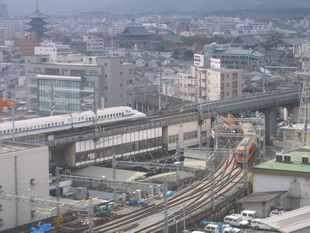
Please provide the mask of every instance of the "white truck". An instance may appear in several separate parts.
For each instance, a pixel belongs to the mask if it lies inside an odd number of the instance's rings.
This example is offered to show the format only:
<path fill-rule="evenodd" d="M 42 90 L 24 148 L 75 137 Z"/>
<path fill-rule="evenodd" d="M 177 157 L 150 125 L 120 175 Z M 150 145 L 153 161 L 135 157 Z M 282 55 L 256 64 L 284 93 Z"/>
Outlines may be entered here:
<path fill-rule="evenodd" d="M 258 218 L 257 212 L 252 210 L 244 210 L 240 213 L 242 214 L 233 214 L 231 215 L 235 216 L 243 218 L 241 219 L 247 221 L 250 223 L 254 220 Z"/>

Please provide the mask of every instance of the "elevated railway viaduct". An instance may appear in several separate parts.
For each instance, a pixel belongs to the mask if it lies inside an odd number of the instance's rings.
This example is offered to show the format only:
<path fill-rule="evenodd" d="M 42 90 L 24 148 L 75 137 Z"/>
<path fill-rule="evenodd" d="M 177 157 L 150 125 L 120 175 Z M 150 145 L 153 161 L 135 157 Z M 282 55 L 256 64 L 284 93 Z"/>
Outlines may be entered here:
<path fill-rule="evenodd" d="M 188 105 L 184 107 L 183 111 L 172 113 L 164 113 L 148 117 L 142 120 L 103 127 L 99 126 L 97 132 L 92 128 L 86 130 L 66 131 L 58 132 L 46 136 L 46 143 L 49 147 L 51 164 L 65 164 L 72 168 L 79 167 L 111 160 L 114 153 L 117 158 L 133 157 L 137 155 L 146 154 L 153 156 L 161 150 L 170 151 L 176 150 L 177 141 L 180 147 L 192 146 L 197 145 L 202 141 L 206 141 L 206 131 L 211 128 L 211 121 L 215 116 L 230 113 L 236 113 L 252 111 L 260 111 L 265 113 L 265 141 L 267 145 L 270 141 L 270 135 L 276 133 L 276 107 L 284 107 L 291 111 L 299 105 L 300 94 L 298 89 L 292 89 L 290 90 L 271 92 L 228 100 L 213 101 L 208 103 Z"/>

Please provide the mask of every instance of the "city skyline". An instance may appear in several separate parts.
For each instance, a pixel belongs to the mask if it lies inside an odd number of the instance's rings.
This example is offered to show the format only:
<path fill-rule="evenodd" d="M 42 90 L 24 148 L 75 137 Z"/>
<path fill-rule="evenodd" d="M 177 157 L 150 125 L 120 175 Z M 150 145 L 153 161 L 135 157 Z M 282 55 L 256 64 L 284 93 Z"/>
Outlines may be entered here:
<path fill-rule="evenodd" d="M 279 8 L 291 7 L 296 8 L 310 8 L 310 2 L 306 0 L 300 0 L 296 2 L 292 2 L 288 0 L 262 0 L 258 2 L 249 0 L 235 0 L 231 1 L 225 0 L 219 0 L 215 2 L 210 0 L 197 0 L 193 1 L 187 0 L 159 0 L 155 2 L 150 0 L 108 0 L 104 1 L 96 0 L 91 0 L 87 1 L 83 0 L 67 0 L 63 1 L 59 0 L 54 0 L 53 2 L 41 0 L 39 3 L 39 7 L 41 11 L 51 14 L 55 14 L 72 13 L 84 11 L 108 11 L 118 13 L 133 13 L 150 12 L 174 10 L 179 11 L 185 11 L 208 12 L 216 10 L 250 9 Z M 8 11 L 10 16 L 22 15 L 26 15 L 34 11 L 36 7 L 36 0 L 23 0 L 22 2 L 19 0 L 2 0 L 0 3 L 5 3 L 8 7 Z"/>

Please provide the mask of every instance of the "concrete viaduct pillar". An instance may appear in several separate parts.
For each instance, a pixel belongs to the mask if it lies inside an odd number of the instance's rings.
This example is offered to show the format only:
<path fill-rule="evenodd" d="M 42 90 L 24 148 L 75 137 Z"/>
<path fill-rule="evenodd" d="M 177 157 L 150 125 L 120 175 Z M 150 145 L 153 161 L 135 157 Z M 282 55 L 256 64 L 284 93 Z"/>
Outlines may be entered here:
<path fill-rule="evenodd" d="M 293 122 L 291 123 L 295 124 L 297 123 L 299 112 L 299 106 L 285 106 L 283 109 L 283 116 L 284 120 L 286 123 L 286 124 L 288 123 L 290 114 L 294 115 L 293 116 Z"/>
<path fill-rule="evenodd" d="M 276 135 L 277 131 L 276 130 L 276 118 L 277 112 L 276 114 L 276 109 L 267 109 L 264 111 L 265 117 L 265 139 L 266 145 L 270 145 L 271 137 L 271 135 Z"/>

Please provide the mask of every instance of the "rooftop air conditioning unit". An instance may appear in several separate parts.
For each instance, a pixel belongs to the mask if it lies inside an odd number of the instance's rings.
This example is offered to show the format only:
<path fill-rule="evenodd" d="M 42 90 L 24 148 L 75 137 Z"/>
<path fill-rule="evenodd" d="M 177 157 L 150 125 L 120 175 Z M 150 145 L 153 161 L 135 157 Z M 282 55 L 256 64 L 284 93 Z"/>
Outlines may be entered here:
<path fill-rule="evenodd" d="M 289 154 L 284 154 L 284 162 L 286 163 L 290 163 L 291 161 L 291 155 Z"/>
<path fill-rule="evenodd" d="M 283 155 L 281 153 L 277 153 L 276 156 L 276 162 L 282 162 L 283 158 Z"/>
<path fill-rule="evenodd" d="M 309 156 L 306 155 L 302 155 L 302 164 L 309 164 Z"/>

